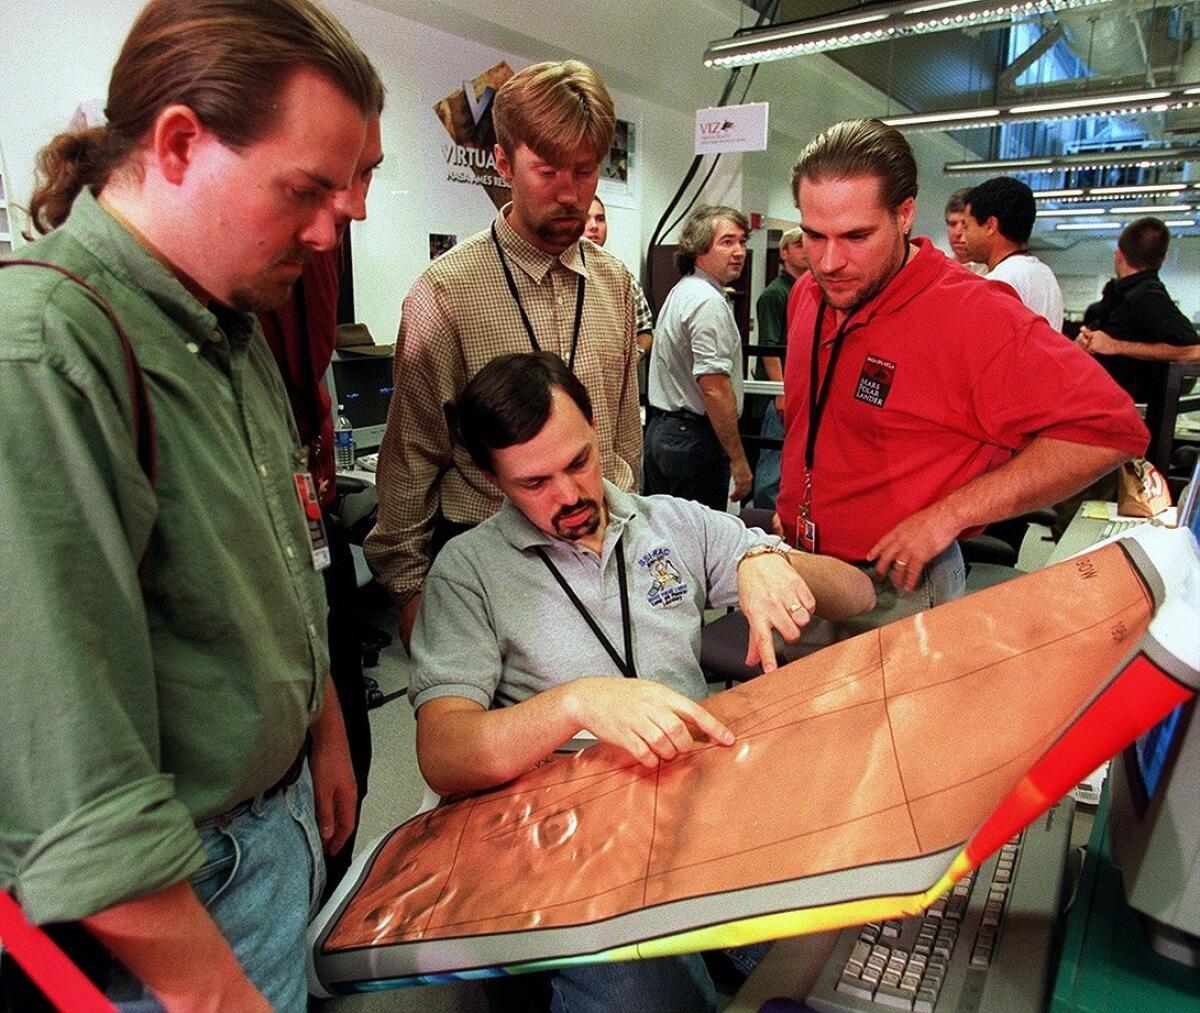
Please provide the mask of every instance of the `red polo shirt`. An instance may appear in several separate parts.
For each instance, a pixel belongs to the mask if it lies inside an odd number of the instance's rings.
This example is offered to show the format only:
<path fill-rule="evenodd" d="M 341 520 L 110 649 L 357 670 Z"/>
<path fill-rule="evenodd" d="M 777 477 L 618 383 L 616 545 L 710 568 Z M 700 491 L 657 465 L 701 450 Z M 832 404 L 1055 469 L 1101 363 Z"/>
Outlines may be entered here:
<path fill-rule="evenodd" d="M 309 465 L 322 506 L 329 507 L 336 494 L 336 472 L 333 453 L 333 426 L 330 397 L 324 385 L 324 378 L 336 346 L 336 319 L 342 252 L 341 247 L 326 253 L 314 255 L 305 268 L 290 298 L 278 309 L 258 314 L 268 344 L 277 362 L 287 390 L 301 441 L 309 450 Z"/>
<path fill-rule="evenodd" d="M 1022 304 L 1008 286 L 984 280 L 956 264 L 923 237 L 918 252 L 873 300 L 851 316 L 818 428 L 813 457 L 811 514 L 818 527 L 818 550 L 848 561 L 863 560 L 882 535 L 909 516 L 1004 462 L 1038 435 L 1083 444 L 1112 447 L 1136 456 L 1144 451 L 1149 436 L 1131 401 L 1098 363 Z M 810 273 L 796 282 L 790 296 L 782 482 L 777 507 L 788 540 L 798 544 L 796 528 L 804 485 L 806 439 L 809 427 L 811 354 L 821 293 Z M 836 333 L 832 310 L 825 310 L 821 329 L 818 384 L 825 378 Z"/>

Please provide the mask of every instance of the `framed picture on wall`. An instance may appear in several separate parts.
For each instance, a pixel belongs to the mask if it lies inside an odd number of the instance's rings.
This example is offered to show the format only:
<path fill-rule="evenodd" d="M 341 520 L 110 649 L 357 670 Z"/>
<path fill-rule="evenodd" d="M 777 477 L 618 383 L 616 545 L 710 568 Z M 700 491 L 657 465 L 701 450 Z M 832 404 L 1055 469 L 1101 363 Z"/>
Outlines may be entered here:
<path fill-rule="evenodd" d="M 617 118 L 612 147 L 601 165 L 597 194 L 607 204 L 628 208 L 637 208 L 639 204 L 640 161 L 637 151 L 638 126 L 634 121 Z"/>

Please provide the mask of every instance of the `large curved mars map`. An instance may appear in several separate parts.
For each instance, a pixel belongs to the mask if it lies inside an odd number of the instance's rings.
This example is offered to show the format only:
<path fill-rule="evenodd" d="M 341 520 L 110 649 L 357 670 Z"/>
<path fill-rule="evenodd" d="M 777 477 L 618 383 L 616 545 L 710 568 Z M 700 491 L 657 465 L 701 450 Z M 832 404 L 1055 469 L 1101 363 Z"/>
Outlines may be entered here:
<path fill-rule="evenodd" d="M 510 784 L 424 812 L 391 831 L 363 856 L 312 929 L 314 986 L 329 994 L 537 969 L 578 961 L 617 960 L 734 945 L 914 913 L 930 903 L 1109 757 L 1193 694 L 1198 674 L 1146 632 L 1166 593 L 1160 571 L 1134 538 L 1126 540 L 830 647 L 704 702 L 737 736 L 732 747 L 708 745 L 650 771 L 607 744 L 553 757 Z M 1194 542 L 1182 531 L 1174 545 L 1194 556 Z"/>

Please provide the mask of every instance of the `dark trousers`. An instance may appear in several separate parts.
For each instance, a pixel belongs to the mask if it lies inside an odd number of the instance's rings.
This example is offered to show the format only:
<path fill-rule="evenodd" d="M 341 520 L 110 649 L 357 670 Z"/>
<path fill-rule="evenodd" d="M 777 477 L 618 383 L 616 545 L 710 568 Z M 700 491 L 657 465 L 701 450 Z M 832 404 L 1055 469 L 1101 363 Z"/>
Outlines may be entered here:
<path fill-rule="evenodd" d="M 647 495 L 663 493 L 697 501 L 715 510 L 726 511 L 729 499 L 730 471 L 729 460 L 707 417 L 683 412 L 665 412 L 650 407 L 645 436 L 643 493 Z"/>
<path fill-rule="evenodd" d="M 367 790 L 372 754 L 371 732 L 363 677 L 361 631 L 356 601 L 357 583 L 353 558 L 349 545 L 336 517 L 325 513 L 325 524 L 331 555 L 331 565 L 323 571 L 328 608 L 328 633 L 331 677 L 344 722 L 358 794 L 355 831 L 336 855 L 326 855 L 326 899 L 345 874 L 351 861 L 357 830 L 357 817 Z"/>

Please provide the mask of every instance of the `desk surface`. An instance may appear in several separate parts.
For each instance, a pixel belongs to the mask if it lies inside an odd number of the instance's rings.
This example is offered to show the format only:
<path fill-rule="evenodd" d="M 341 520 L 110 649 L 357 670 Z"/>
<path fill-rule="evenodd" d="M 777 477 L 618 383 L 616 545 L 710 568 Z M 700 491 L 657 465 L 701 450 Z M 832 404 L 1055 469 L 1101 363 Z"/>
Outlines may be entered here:
<path fill-rule="evenodd" d="M 1098 501 L 1085 501 L 1078 509 L 1047 560 L 1046 565 L 1057 563 L 1088 548 L 1103 537 L 1103 530 L 1110 521 L 1086 515 Z"/>

